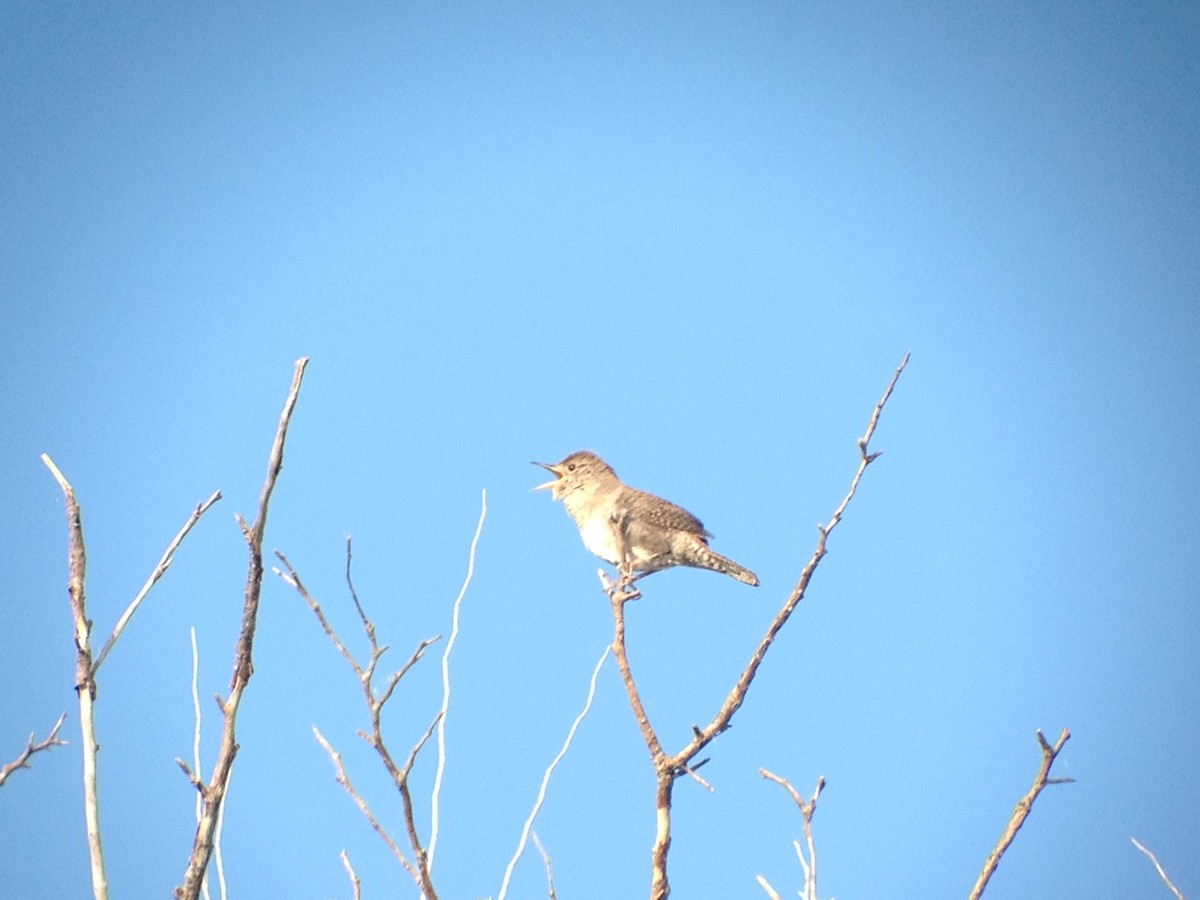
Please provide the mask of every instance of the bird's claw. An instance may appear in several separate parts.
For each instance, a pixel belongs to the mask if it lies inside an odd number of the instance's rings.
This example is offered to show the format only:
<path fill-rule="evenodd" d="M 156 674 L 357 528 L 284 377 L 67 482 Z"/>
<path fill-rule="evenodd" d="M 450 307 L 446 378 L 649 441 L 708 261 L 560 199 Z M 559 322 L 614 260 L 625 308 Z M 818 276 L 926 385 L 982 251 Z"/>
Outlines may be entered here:
<path fill-rule="evenodd" d="M 634 577 L 630 571 L 620 572 L 620 577 L 615 582 L 604 570 L 598 570 L 603 590 L 613 602 L 622 602 L 639 599 L 642 595 L 640 590 L 633 586 Z"/>

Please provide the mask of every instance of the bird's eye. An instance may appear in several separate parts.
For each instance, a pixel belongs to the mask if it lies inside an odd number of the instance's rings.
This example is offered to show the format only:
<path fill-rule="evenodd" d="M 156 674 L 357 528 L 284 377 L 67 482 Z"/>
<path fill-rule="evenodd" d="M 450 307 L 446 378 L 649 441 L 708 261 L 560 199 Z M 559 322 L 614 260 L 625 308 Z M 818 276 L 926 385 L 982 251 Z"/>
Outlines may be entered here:
<path fill-rule="evenodd" d="M 576 464 L 572 463 L 567 466 L 568 470 L 573 472 L 576 468 Z"/>

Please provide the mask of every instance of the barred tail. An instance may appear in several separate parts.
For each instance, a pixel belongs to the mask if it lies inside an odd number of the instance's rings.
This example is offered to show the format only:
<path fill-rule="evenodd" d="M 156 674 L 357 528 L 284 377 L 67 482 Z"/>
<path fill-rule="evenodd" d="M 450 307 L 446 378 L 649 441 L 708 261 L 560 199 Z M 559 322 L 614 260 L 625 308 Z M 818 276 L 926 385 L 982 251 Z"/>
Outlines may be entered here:
<path fill-rule="evenodd" d="M 759 586 L 759 580 L 755 573 L 730 559 L 719 554 L 709 548 L 705 547 L 708 558 L 706 567 L 730 576 L 746 584 L 753 586 Z"/>

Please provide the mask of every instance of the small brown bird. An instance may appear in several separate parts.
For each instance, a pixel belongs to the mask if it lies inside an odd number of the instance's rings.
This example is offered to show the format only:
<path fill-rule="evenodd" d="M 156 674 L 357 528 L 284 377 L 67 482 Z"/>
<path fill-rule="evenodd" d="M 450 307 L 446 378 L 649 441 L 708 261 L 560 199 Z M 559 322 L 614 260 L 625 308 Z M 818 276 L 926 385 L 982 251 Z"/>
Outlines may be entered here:
<path fill-rule="evenodd" d="M 532 490 L 550 489 L 553 500 L 561 500 L 578 527 L 585 547 L 592 553 L 620 569 L 625 563 L 640 576 L 678 565 L 714 570 L 753 586 L 760 584 L 753 572 L 710 549 L 707 542 L 710 536 L 698 519 L 686 510 L 659 497 L 624 484 L 609 465 L 591 451 L 577 451 L 556 464 L 534 463 L 553 473 L 557 478 Z"/>

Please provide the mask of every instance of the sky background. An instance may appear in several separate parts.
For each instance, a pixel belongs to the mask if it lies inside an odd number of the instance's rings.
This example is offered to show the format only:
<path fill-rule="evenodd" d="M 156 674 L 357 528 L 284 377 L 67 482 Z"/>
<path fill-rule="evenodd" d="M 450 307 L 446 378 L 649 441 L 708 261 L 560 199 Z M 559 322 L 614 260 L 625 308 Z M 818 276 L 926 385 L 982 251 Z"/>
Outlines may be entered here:
<path fill-rule="evenodd" d="M 1044 792 L 986 894 L 991 898 L 1170 896 L 1129 836 L 1153 848 L 1185 894 L 1200 892 L 1200 605 L 1200 474 L 1200 8 L 1193 3 L 659 3 L 74 4 L 7 2 L 0 11 L 0 580 L 0 760 L 67 711 L 67 746 L 39 756 L 0 791 L 0 896 L 89 896 L 62 494 L 38 456 L 49 452 L 79 492 L 89 555 L 88 596 L 98 647 L 192 508 L 218 488 L 225 495 L 189 538 L 99 674 L 102 821 L 113 897 L 165 896 L 180 882 L 193 837 L 193 791 L 172 760 L 192 752 L 190 626 L 198 629 L 201 697 L 228 690 L 247 559 L 233 514 L 252 518 L 295 359 L 311 357 L 265 539 L 288 555 L 353 648 L 365 649 L 344 584 L 345 534 L 354 535 L 356 586 L 397 669 L 421 639 L 447 633 L 485 488 L 489 504 L 454 657 L 435 882 L 446 899 L 495 896 L 546 767 L 580 709 L 612 624 L 590 554 L 530 463 L 593 448 L 627 481 L 685 505 L 716 535 L 712 545 L 760 574 L 757 590 L 701 570 L 656 574 L 629 613 L 629 652 L 651 720 L 672 752 L 718 709 L 848 487 L 870 412 L 906 351 L 913 352 L 872 445 L 885 453 L 870 469 L 802 605 L 768 655 L 732 728 L 708 749 L 711 795 L 688 779 L 677 785 L 671 880 L 677 898 L 759 897 L 758 872 L 791 897 L 803 881 L 790 844 L 803 828 L 789 797 L 756 773 L 764 765 L 806 790 L 828 778 L 815 821 L 823 898 L 964 897 L 1041 760 L 1033 731 L 1073 732 L 1054 773 L 1077 781 Z M 399 830 L 399 802 L 355 730 L 368 724 L 357 682 L 295 592 L 268 574 L 223 838 L 233 897 L 349 898 L 338 852 L 347 849 L 370 897 L 418 894 L 339 786 L 310 729 L 320 726 L 386 823 Z M 654 824 L 652 768 L 611 659 L 537 823 L 562 898 L 645 897 Z M 393 749 L 405 756 L 440 704 L 439 646 L 402 683 L 384 718 Z M 544 868 L 532 849 L 517 867 L 510 898 L 546 896 Z M 435 755 L 427 750 L 413 776 L 424 835 Z M 213 703 L 204 699 L 206 772 L 220 736 Z"/>

